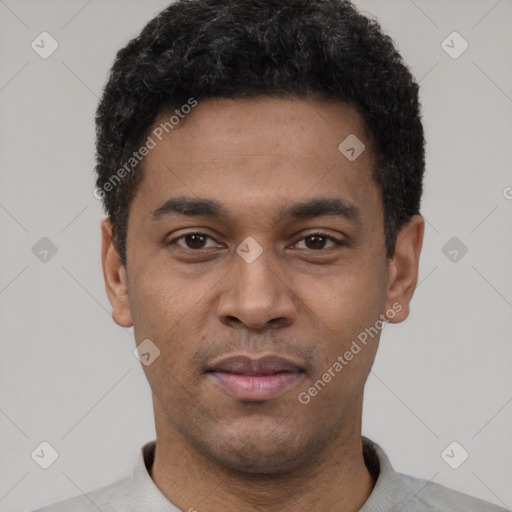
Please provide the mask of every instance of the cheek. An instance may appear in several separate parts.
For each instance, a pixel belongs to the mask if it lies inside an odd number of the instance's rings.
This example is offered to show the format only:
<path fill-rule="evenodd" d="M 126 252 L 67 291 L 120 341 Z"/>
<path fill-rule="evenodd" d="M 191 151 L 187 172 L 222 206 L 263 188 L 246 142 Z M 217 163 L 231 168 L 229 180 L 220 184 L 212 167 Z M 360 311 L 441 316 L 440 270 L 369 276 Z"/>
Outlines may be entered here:
<path fill-rule="evenodd" d="M 379 316 L 384 312 L 386 301 L 386 276 L 382 269 L 363 262 L 357 266 L 351 266 L 350 270 L 337 272 L 329 279 L 309 283 L 306 305 L 310 305 L 312 321 L 317 324 L 314 335 L 319 362 L 310 382 L 314 384 L 318 379 L 330 382 L 321 393 L 322 397 L 318 404 L 342 398 L 348 401 L 358 398 L 376 355 L 382 324 Z M 375 330 L 376 321 L 380 322 Z"/>
<path fill-rule="evenodd" d="M 364 389 L 364 385 L 376 355 L 382 324 L 380 316 L 385 306 L 385 284 L 377 281 L 375 276 L 367 273 L 361 275 L 354 273 L 330 280 L 324 284 L 318 282 L 315 287 L 309 290 L 309 302 L 312 306 L 312 321 L 318 325 L 313 336 L 319 360 L 306 385 L 300 390 L 315 398 L 316 407 L 330 409 L 333 403 L 345 404 L 356 403 Z"/>
<path fill-rule="evenodd" d="M 161 404 L 172 404 L 177 411 L 185 406 L 188 395 L 184 390 L 192 388 L 190 361 L 191 341 L 197 339 L 198 326 L 201 322 L 199 312 L 201 302 L 204 297 L 204 289 L 198 286 L 188 285 L 167 270 L 155 272 L 152 264 L 142 271 L 132 285 L 130 301 L 132 310 L 134 333 L 137 345 L 148 338 L 158 349 L 158 356 L 148 365 L 143 365 L 143 370 L 153 392 Z"/>
<path fill-rule="evenodd" d="M 178 293 L 177 287 L 171 285 L 172 281 L 161 279 L 152 273 L 139 273 L 129 290 L 130 298 L 130 305 L 133 321 L 133 326 L 135 339 L 138 344 L 147 338 L 156 345 L 160 351 L 158 362 L 162 362 L 168 351 L 170 338 L 178 319 L 185 314 L 181 309 L 183 302 Z M 150 366 L 143 368 L 151 372 Z"/>
<path fill-rule="evenodd" d="M 161 350 L 157 362 L 145 368 L 149 380 L 174 381 L 182 382 L 190 377 L 191 354 L 204 337 L 204 327 L 211 312 L 211 298 L 215 291 L 219 278 L 212 275 L 204 275 L 200 278 L 190 278 L 177 273 L 166 260 L 158 265 L 150 264 L 140 269 L 130 288 L 130 305 L 132 312 L 135 339 L 139 343 L 148 338 Z"/>
<path fill-rule="evenodd" d="M 164 257 L 163 261 L 152 261 L 145 265 L 141 265 L 133 270 L 135 277 L 129 289 L 130 301 L 134 323 L 149 329 L 156 329 L 155 334 L 176 325 L 200 303 L 208 289 L 207 285 L 187 279 L 172 270 L 171 262 Z"/>
<path fill-rule="evenodd" d="M 385 307 L 386 301 L 387 279 L 382 269 L 378 270 L 362 263 L 358 265 L 351 265 L 350 268 L 340 269 L 335 268 L 331 274 L 320 279 L 307 279 L 301 283 L 303 301 L 315 316 L 320 319 L 328 334 L 335 335 L 345 338 L 349 335 L 357 334 L 357 329 L 363 329 L 377 320 Z"/>

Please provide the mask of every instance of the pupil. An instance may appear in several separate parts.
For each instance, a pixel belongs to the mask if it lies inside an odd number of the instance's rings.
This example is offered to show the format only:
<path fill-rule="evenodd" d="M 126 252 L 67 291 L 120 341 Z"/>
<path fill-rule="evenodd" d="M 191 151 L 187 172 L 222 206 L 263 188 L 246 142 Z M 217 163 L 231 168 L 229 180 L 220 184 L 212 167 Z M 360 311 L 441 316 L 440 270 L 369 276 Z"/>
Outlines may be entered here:
<path fill-rule="evenodd" d="M 322 249 L 325 244 L 325 237 L 313 235 L 314 236 L 307 237 L 306 241 L 306 245 L 310 248 L 315 249 Z"/>
<path fill-rule="evenodd" d="M 205 237 L 202 235 L 193 234 L 187 236 L 187 245 L 191 248 L 199 249 L 203 247 L 205 243 Z M 321 236 L 314 235 L 306 238 L 306 244 L 308 248 L 315 249 L 320 249 L 324 247 L 325 243 L 325 237 Z"/>
<path fill-rule="evenodd" d="M 194 248 L 198 249 L 202 248 L 205 242 L 205 237 L 202 235 L 188 235 L 187 240 L 187 244 L 190 248 Z"/>

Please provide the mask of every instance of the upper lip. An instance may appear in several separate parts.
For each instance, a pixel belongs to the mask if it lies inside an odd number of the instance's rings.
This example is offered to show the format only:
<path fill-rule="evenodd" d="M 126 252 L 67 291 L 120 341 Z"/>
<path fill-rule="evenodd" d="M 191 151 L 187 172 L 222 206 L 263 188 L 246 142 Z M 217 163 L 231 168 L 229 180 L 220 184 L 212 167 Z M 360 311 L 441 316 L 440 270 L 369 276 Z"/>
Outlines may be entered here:
<path fill-rule="evenodd" d="M 289 359 L 274 355 L 269 355 L 262 357 L 252 357 L 245 355 L 233 355 L 221 359 L 211 365 L 207 369 L 208 372 L 223 372 L 244 375 L 270 375 L 281 372 L 303 372 L 304 368 L 298 364 Z"/>

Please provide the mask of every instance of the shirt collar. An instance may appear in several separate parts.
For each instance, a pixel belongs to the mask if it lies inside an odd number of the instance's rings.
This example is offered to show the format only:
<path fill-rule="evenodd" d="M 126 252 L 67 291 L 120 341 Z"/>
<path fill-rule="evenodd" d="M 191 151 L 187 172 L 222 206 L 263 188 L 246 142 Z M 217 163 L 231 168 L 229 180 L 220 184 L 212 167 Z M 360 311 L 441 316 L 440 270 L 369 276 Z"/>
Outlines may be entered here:
<path fill-rule="evenodd" d="M 404 492 L 400 490 L 399 475 L 394 470 L 386 454 L 380 446 L 362 435 L 363 452 L 365 463 L 376 482 L 372 492 L 368 499 L 359 512 L 383 512 L 389 510 L 392 503 L 388 500 L 399 500 Z M 152 510 L 152 512 L 181 512 L 164 495 L 152 480 L 148 470 L 153 465 L 156 442 L 153 440 L 145 444 L 140 450 L 134 466 L 131 485 L 129 491 L 134 511 L 143 510 Z"/>
<path fill-rule="evenodd" d="M 148 470 L 153 465 L 156 441 L 154 440 L 145 444 L 140 450 L 133 469 L 132 484 L 130 487 L 131 500 L 133 511 L 146 510 L 150 510 L 153 512 L 182 512 L 171 503 L 169 501 L 152 480 Z"/>

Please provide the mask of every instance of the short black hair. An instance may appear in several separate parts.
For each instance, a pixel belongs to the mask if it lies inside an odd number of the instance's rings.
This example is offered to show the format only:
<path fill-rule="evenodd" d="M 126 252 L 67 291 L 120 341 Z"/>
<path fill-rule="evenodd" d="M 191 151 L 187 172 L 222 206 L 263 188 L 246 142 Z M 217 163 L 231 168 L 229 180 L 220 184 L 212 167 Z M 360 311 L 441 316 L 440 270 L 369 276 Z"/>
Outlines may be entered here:
<path fill-rule="evenodd" d="M 419 213 L 425 162 L 424 139 L 417 84 L 395 47 L 391 38 L 383 33 L 377 21 L 358 12 L 349 0 L 177 0 L 147 24 L 139 35 L 118 52 L 96 113 L 97 178 L 95 195 L 99 193 L 113 228 L 114 241 L 126 267 L 126 237 L 129 208 L 143 173 L 142 165 L 133 159 L 133 154 L 143 143 L 158 114 L 207 98 L 250 98 L 268 95 L 318 96 L 330 100 L 341 100 L 355 107 L 364 120 L 375 157 L 373 176 L 381 190 L 384 210 L 384 230 L 387 258 L 392 257 L 399 231 L 412 216 Z"/>

